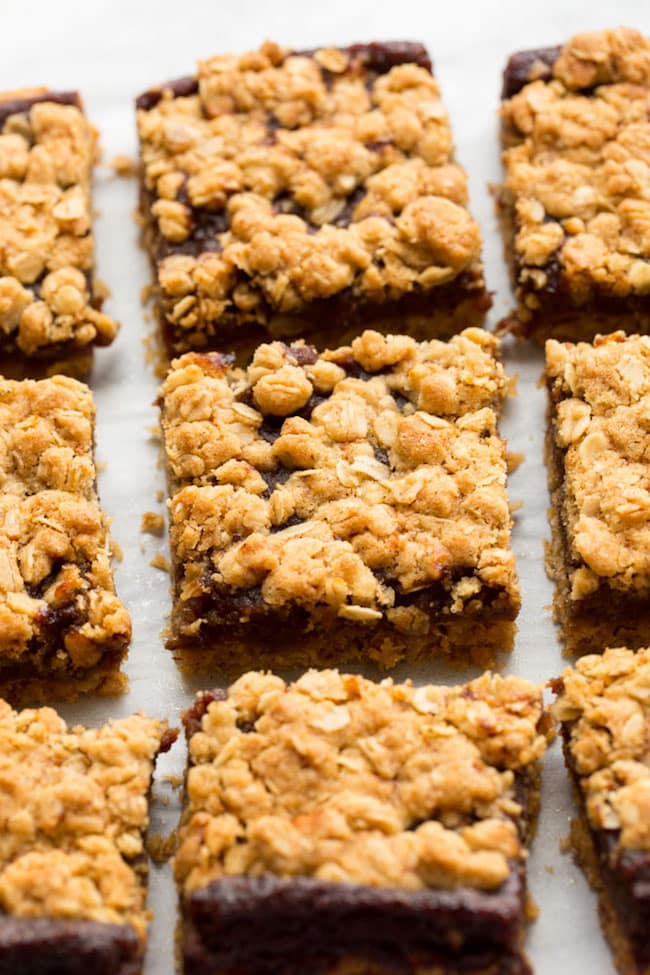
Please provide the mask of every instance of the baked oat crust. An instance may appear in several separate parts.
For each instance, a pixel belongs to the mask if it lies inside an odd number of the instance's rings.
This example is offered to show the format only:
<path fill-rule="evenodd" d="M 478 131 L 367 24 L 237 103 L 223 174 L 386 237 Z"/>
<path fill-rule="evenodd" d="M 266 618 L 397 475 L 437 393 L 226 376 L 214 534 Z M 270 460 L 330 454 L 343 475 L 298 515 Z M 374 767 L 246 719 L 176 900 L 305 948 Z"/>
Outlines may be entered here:
<path fill-rule="evenodd" d="M 127 680 L 118 670 L 131 638 L 130 616 L 115 594 L 110 558 L 108 522 L 99 505 L 93 454 L 94 406 L 89 388 L 75 380 L 61 376 L 46 381 L 0 381 L 0 692 L 13 701 L 71 698 L 86 690 L 123 691 Z"/>
<path fill-rule="evenodd" d="M 60 956 L 57 971 L 68 972 L 65 951 L 75 951 L 83 958 L 84 942 L 95 943 L 95 962 L 109 975 L 102 965 L 103 954 L 107 953 L 125 974 L 140 972 L 149 913 L 146 909 L 146 869 L 144 863 L 144 836 L 148 823 L 148 796 L 156 755 L 169 748 L 177 733 L 168 730 L 167 723 L 138 715 L 110 722 L 99 729 L 71 728 L 50 708 L 17 712 L 0 700 L 0 943 L 19 960 L 19 951 L 32 943 L 39 960 L 49 951 L 50 962 Z M 137 936 L 135 948 L 130 930 Z"/>
<path fill-rule="evenodd" d="M 357 654 L 390 666 L 403 655 L 458 651 L 468 663 L 473 650 L 509 649 L 519 602 L 514 557 L 508 546 L 511 522 L 506 493 L 506 457 L 495 411 L 511 387 L 495 354 L 498 342 L 482 329 L 468 329 L 448 342 L 415 343 L 411 338 L 367 331 L 350 346 L 321 354 L 301 343 L 261 345 L 247 370 L 230 367 L 222 356 L 189 354 L 176 361 L 161 390 L 162 422 L 170 485 L 170 524 L 175 593 L 171 646 L 207 646 L 221 665 L 245 667 L 242 645 L 250 638 L 258 653 L 273 640 L 273 622 L 281 639 L 273 649 L 273 662 L 315 663 Z"/>
<path fill-rule="evenodd" d="M 552 712 L 563 723 L 566 761 L 574 780 L 581 814 L 572 832 L 574 850 L 591 883 L 600 892 L 600 906 L 603 929 L 612 947 L 618 968 L 622 975 L 646 975 L 650 968 L 647 935 L 650 907 L 646 893 L 650 869 L 650 649 L 645 648 L 635 652 L 620 647 L 606 650 L 603 654 L 584 657 L 552 684 L 558 696 Z"/>
<path fill-rule="evenodd" d="M 410 903 L 425 912 L 444 909 L 450 930 L 457 925 L 460 906 L 471 891 L 466 922 L 469 929 L 494 896 L 502 897 L 523 868 L 526 842 L 535 824 L 534 786 L 526 799 L 519 787 L 523 779 L 536 783 L 536 767 L 553 732 L 538 689 L 524 679 L 486 675 L 463 687 L 415 687 L 386 680 L 380 684 L 334 671 L 310 671 L 291 686 L 272 674 L 248 673 L 226 691 L 207 692 L 184 717 L 190 756 L 175 872 L 194 939 L 213 888 L 221 891 L 224 918 L 235 903 L 266 899 L 275 889 L 276 904 L 318 894 L 312 909 L 323 911 L 329 901 L 349 906 L 351 924 L 361 904 L 370 912 L 392 897 L 398 914 Z M 524 921 L 522 887 L 502 913 L 517 915 L 507 944 L 501 944 L 496 963 L 488 937 L 483 953 L 456 931 L 430 955 L 421 947 L 412 956 L 408 932 L 388 971 L 528 971 L 519 950 Z M 210 938 L 210 949 L 219 943 L 219 957 L 232 959 L 232 969 L 258 973 L 261 963 L 238 956 L 244 912 L 237 927 L 226 927 L 220 937 Z M 319 972 L 385 971 L 370 948 L 357 959 L 345 943 Z M 314 946 L 307 941 L 301 948 L 311 959 Z M 231 971 L 215 962 L 210 971 Z M 274 946 L 270 944 L 264 957 L 273 958 Z M 339 923 L 345 928 L 345 906 Z M 285 972 L 295 972 L 289 960 Z M 191 966 L 189 972 L 209 970 Z"/>
<path fill-rule="evenodd" d="M 547 444 L 553 540 L 548 559 L 550 572 L 556 583 L 555 616 L 560 624 L 566 649 L 571 653 L 599 652 L 603 647 L 625 637 L 633 647 L 650 643 L 650 486 L 649 482 L 650 442 L 650 339 L 617 332 L 588 344 L 561 344 L 551 339 L 546 346 L 546 379 L 550 399 Z"/>
<path fill-rule="evenodd" d="M 116 335 L 118 324 L 100 311 L 104 290 L 94 279 L 94 247 L 91 225 L 90 183 L 96 151 L 96 133 L 84 115 L 78 93 L 57 93 L 38 90 L 0 94 L 0 331 L 0 357 L 15 368 L 17 379 L 26 374 L 68 370 L 77 376 L 90 369 L 92 345 L 108 345 Z"/>
<path fill-rule="evenodd" d="M 506 323 L 511 332 L 541 341 L 547 338 L 590 340 L 598 333 L 622 328 L 630 332 L 647 332 L 650 327 L 650 224 L 647 197 L 647 119 L 650 108 L 650 42 L 636 30 L 622 28 L 578 34 L 561 48 L 515 54 L 506 70 L 501 114 L 505 179 L 497 197 L 518 308 Z"/>
<path fill-rule="evenodd" d="M 199 63 L 197 78 L 174 82 L 137 99 L 142 166 L 142 206 L 146 242 L 153 263 L 156 297 L 170 350 L 229 348 L 252 331 L 255 341 L 316 331 L 325 346 L 342 342 L 345 329 L 361 331 L 360 320 L 409 318 L 425 338 L 481 322 L 490 302 L 483 283 L 478 225 L 468 213 L 466 175 L 454 161 L 450 127 L 425 50 L 416 44 L 361 45 L 294 53 L 270 42 L 245 55 L 220 55 Z M 455 315 L 462 305 L 464 320 Z"/>

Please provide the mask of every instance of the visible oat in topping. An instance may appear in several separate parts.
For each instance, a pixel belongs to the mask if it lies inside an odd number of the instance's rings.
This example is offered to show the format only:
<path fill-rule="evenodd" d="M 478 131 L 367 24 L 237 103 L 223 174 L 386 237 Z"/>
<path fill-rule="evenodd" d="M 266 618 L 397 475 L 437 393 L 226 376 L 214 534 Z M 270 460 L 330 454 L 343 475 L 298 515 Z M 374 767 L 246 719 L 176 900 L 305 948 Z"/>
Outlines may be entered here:
<path fill-rule="evenodd" d="M 448 342 L 417 343 L 408 337 L 365 332 L 351 346 L 320 354 L 302 343 L 261 345 L 247 370 L 230 367 L 221 356 L 189 354 L 176 361 L 162 388 L 163 427 L 170 484 L 171 543 L 175 562 L 177 597 L 174 622 L 180 637 L 201 637 L 211 601 L 233 604 L 242 622 L 269 613 L 305 612 L 309 628 L 345 620 L 371 627 L 385 621 L 395 634 L 426 636 L 438 611 L 451 619 L 467 612 L 479 619 L 494 610 L 511 621 L 519 605 L 514 558 L 509 548 L 510 518 L 506 493 L 506 461 L 503 441 L 497 436 L 495 411 L 510 387 L 496 356 L 497 341 L 482 329 L 468 329 Z M 221 623 L 228 624 L 229 611 L 223 609 Z"/>
<path fill-rule="evenodd" d="M 93 453 L 94 407 L 89 389 L 77 381 L 60 376 L 50 380 L 14 382 L 0 379 L 0 686 L 5 696 L 18 699 L 26 697 L 75 696 L 80 690 L 98 688 L 112 680 L 120 684 L 119 663 L 129 644 L 131 627 L 129 615 L 116 596 L 111 569 L 107 519 L 100 508 L 96 492 Z"/>
<path fill-rule="evenodd" d="M 221 877 L 274 875 L 407 889 L 472 887 L 491 891 L 503 883 L 516 860 L 524 857 L 522 819 L 527 814 L 516 798 L 515 779 L 534 770 L 551 734 L 538 688 L 524 680 L 487 674 L 463 687 L 415 687 L 386 680 L 380 684 L 333 671 L 310 671 L 291 686 L 273 675 L 249 672 L 223 693 L 210 693 L 185 716 L 190 756 L 185 809 L 175 861 L 176 876 L 184 894 Z"/>
<path fill-rule="evenodd" d="M 595 344 L 546 343 L 546 375 L 552 402 L 551 441 L 562 458 L 561 508 L 567 543 L 567 582 L 572 600 L 584 599 L 604 585 L 613 590 L 646 598 L 650 595 L 650 338 L 615 333 L 596 340 Z"/>
<path fill-rule="evenodd" d="M 150 913 L 145 907 L 146 889 L 140 862 L 144 852 L 144 834 L 148 825 L 148 792 L 157 752 L 167 749 L 176 735 L 168 731 L 166 723 L 138 715 L 110 722 L 100 729 L 69 728 L 53 709 L 14 711 L 0 700 L 0 911 L 18 917 L 77 918 L 107 923 L 132 925 L 143 942 Z"/>
<path fill-rule="evenodd" d="M 576 663 L 575 669 L 567 669 L 560 680 L 553 682 L 559 698 L 552 711 L 567 726 L 570 763 L 578 779 L 592 829 L 618 831 L 618 844 L 625 849 L 650 851 L 650 648 L 635 652 L 625 648 L 607 649 L 604 654 L 584 657 Z"/>
<path fill-rule="evenodd" d="M 509 208 L 507 234 L 512 236 L 513 274 L 522 322 L 539 315 L 539 328 L 548 327 L 543 314 L 582 308 L 599 299 L 610 299 L 618 304 L 601 311 L 614 315 L 628 304 L 631 313 L 641 315 L 636 330 L 647 327 L 648 310 L 640 301 L 650 294 L 650 203 L 647 198 L 650 95 L 650 42 L 635 30 L 621 28 L 577 35 L 563 47 L 546 80 L 533 80 L 502 104 L 505 182 L 503 203 Z"/>
<path fill-rule="evenodd" d="M 94 345 L 110 344 L 118 330 L 115 322 L 99 310 L 103 296 L 93 279 L 93 239 L 91 231 L 90 181 L 96 149 L 96 133 L 83 114 L 78 96 L 43 91 L 24 98 L 0 94 L 0 338 L 1 352 L 36 359 L 52 359 Z"/>
<path fill-rule="evenodd" d="M 143 171 L 143 214 L 148 226 L 148 243 L 156 268 L 156 286 L 163 316 L 179 350 L 206 347 L 212 337 L 246 324 L 272 325 L 272 334 L 284 335 L 281 316 L 309 315 L 314 303 L 339 296 L 358 303 L 381 304 L 414 294 L 429 294 L 434 305 L 436 290 L 469 271 L 473 289 L 483 294 L 479 228 L 467 211 L 466 175 L 453 160 L 452 136 L 437 84 L 418 45 L 403 45 L 403 62 L 380 68 L 373 64 L 364 47 L 296 53 L 270 42 L 245 55 L 219 55 L 199 64 L 197 79 L 141 96 L 138 120 Z"/>

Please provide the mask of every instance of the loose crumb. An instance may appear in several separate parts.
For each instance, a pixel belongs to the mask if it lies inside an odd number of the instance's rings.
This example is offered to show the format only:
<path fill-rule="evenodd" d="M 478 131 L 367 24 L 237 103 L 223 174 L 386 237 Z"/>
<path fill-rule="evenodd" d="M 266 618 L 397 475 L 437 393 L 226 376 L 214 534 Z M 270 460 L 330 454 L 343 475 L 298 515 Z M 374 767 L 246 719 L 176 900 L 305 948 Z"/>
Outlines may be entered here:
<path fill-rule="evenodd" d="M 511 514 L 515 514 L 517 511 L 521 510 L 524 506 L 524 502 L 520 500 L 514 501 L 509 502 L 509 509 Z"/>
<path fill-rule="evenodd" d="M 106 282 L 96 278 L 94 284 L 94 289 L 95 297 L 103 301 L 111 297 L 111 291 Z"/>
<path fill-rule="evenodd" d="M 161 535 L 164 530 L 164 515 L 150 511 L 148 511 L 143 514 L 141 520 L 141 532 L 144 532 L 155 535 Z"/>
<path fill-rule="evenodd" d="M 152 292 L 152 288 L 150 284 L 145 284 L 142 288 L 140 294 L 140 299 L 142 306 L 146 306 L 151 298 Z"/>
<path fill-rule="evenodd" d="M 119 543 L 114 539 L 111 542 L 111 552 L 113 559 L 119 563 L 123 562 L 123 551 Z"/>
<path fill-rule="evenodd" d="M 566 836 L 561 838 L 559 843 L 560 851 L 564 854 L 570 852 L 572 844 L 571 843 L 571 836 Z"/>
<path fill-rule="evenodd" d="M 163 553 L 159 552 L 150 560 L 149 564 L 153 567 L 168 573 L 172 570 L 168 559 Z"/>
<path fill-rule="evenodd" d="M 181 787 L 183 783 L 183 777 L 175 774 L 169 774 L 162 777 L 162 781 L 168 783 L 173 789 L 177 789 Z"/>
<path fill-rule="evenodd" d="M 507 469 L 509 474 L 517 470 L 525 458 L 525 454 L 522 452 L 515 452 L 509 451 L 506 453 Z"/>
<path fill-rule="evenodd" d="M 138 172 L 138 164 L 135 159 L 125 154 L 118 154 L 111 160 L 110 165 L 117 176 L 124 177 L 132 177 Z"/>
<path fill-rule="evenodd" d="M 156 492 L 156 498 L 159 503 L 160 503 L 164 500 L 165 494 L 163 490 L 159 488 Z"/>
<path fill-rule="evenodd" d="M 152 859 L 156 863 L 163 863 L 170 859 L 175 851 L 177 843 L 177 833 L 175 831 L 167 836 L 157 833 L 150 835 L 147 841 L 147 850 Z"/>

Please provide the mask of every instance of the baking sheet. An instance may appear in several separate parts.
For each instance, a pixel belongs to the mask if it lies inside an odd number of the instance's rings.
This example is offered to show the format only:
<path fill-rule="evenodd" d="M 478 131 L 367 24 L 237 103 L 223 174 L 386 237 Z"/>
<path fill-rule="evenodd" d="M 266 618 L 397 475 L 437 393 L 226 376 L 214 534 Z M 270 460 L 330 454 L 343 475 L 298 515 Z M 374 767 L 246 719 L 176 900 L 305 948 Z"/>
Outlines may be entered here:
<path fill-rule="evenodd" d="M 100 128 L 105 163 L 118 154 L 136 155 L 132 98 L 152 83 L 191 73 L 196 58 L 223 51 L 249 49 L 268 37 L 299 48 L 376 39 L 420 39 L 428 45 L 452 120 L 459 158 L 469 172 L 473 211 L 482 226 L 487 282 L 495 294 L 492 323 L 509 309 L 510 296 L 488 185 L 500 177 L 496 118 L 500 71 L 509 52 L 557 43 L 576 31 L 626 23 L 650 34 L 650 10 L 646 3 L 620 0 L 615 9 L 600 0 L 569 5 L 560 0 L 523 4 L 517 0 L 443 3 L 402 1 L 380 5 L 369 0 L 329 0 L 319 5 L 297 0 L 266 0 L 106 2 L 0 2 L 1 39 L 0 88 L 7 89 L 38 84 L 82 90 L 91 119 Z M 165 483 L 151 429 L 156 423 L 156 380 L 145 356 L 144 340 L 149 328 L 139 294 L 150 277 L 133 219 L 137 193 L 135 181 L 117 178 L 107 165 L 97 171 L 95 196 L 99 273 L 113 291 L 106 310 L 124 323 L 115 345 L 98 353 L 91 382 L 98 408 L 98 460 L 107 465 L 100 477 L 100 494 L 125 558 L 116 567 L 117 589 L 133 615 L 134 639 L 127 667 L 131 691 L 122 698 L 84 701 L 61 709 L 67 719 L 93 724 L 140 709 L 176 723 L 198 687 L 182 679 L 160 637 L 170 605 L 167 574 L 148 565 L 153 556 L 166 550 L 166 539 L 140 534 L 142 513 L 164 510 L 156 495 Z M 516 517 L 513 541 L 518 560 L 523 600 L 516 647 L 503 669 L 542 682 L 564 668 L 549 610 L 553 591 L 543 572 L 543 541 L 548 535 L 545 511 L 548 502 L 542 455 L 544 399 L 537 385 L 542 363 L 539 351 L 506 346 L 507 369 L 519 375 L 518 398 L 507 407 L 503 428 L 511 450 L 525 453 L 526 459 L 510 480 L 510 499 L 525 502 Z M 546 757 L 540 827 L 530 860 L 530 887 L 541 914 L 529 931 L 528 948 L 537 975 L 558 975 L 572 971 L 594 975 L 613 975 L 614 970 L 597 924 L 596 901 L 569 857 L 560 853 L 560 840 L 567 835 L 573 806 L 557 742 Z M 155 914 L 150 930 L 146 975 L 172 975 L 176 902 L 169 864 L 152 869 L 149 903 Z M 178 823 L 180 797 L 164 777 L 182 774 L 186 751 L 181 741 L 159 762 L 151 829 L 168 834 Z M 397 669 L 396 678 L 413 677 L 416 682 L 463 680 L 440 664 Z"/>

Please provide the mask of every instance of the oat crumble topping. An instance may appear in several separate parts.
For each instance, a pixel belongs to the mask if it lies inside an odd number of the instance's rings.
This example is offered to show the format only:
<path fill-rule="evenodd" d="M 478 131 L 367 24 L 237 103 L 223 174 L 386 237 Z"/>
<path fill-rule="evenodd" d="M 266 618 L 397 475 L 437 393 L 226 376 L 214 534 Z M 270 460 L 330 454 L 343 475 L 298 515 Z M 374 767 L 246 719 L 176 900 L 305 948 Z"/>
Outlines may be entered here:
<path fill-rule="evenodd" d="M 57 104 L 58 95 L 52 93 L 52 101 L 39 100 L 31 104 L 32 97 L 44 98 L 44 91 L 0 96 L 0 347 L 32 357 L 50 356 L 59 350 L 109 344 L 117 333 L 117 323 L 98 310 L 102 295 L 93 280 L 93 239 L 91 231 L 90 181 L 96 152 L 96 133 L 84 115 L 77 95 L 75 104 Z M 18 109 L 7 115 L 8 105 Z"/>
<path fill-rule="evenodd" d="M 297 314 L 315 301 L 347 292 L 356 298 L 383 301 L 446 284 L 470 268 L 480 270 L 480 232 L 467 210 L 466 175 L 453 160 L 452 135 L 436 81 L 424 66 L 406 61 L 381 74 L 371 72 L 349 51 L 327 48 L 308 54 L 292 52 L 268 41 L 258 50 L 242 55 L 219 55 L 198 64 L 198 92 L 179 97 L 168 89 L 154 105 L 138 111 L 146 213 L 159 233 L 153 256 L 158 261 L 157 282 L 167 320 L 188 336 L 233 313 L 242 321 L 264 321 L 269 308 L 281 314 Z"/>
<path fill-rule="evenodd" d="M 558 719 L 568 724 L 571 761 L 584 795 L 589 822 L 594 829 L 619 831 L 619 844 L 623 848 L 650 852 L 650 648 L 635 652 L 624 648 L 607 649 L 603 655 L 590 655 L 579 659 L 574 669 L 568 668 L 555 686 L 559 697 L 552 710 Z"/>
<path fill-rule="evenodd" d="M 451 615 L 481 604 L 495 588 L 504 591 L 515 609 L 519 602 L 514 557 L 508 546 L 511 521 L 507 500 L 505 448 L 497 433 L 496 409 L 511 386 L 496 356 L 497 340 L 481 329 L 468 329 L 447 343 L 365 332 L 350 346 L 321 354 L 300 342 L 291 347 L 279 342 L 259 347 L 248 369 L 228 368 L 221 356 L 189 354 L 175 361 L 162 389 L 163 427 L 170 482 L 171 544 L 180 577 L 180 604 L 213 588 L 236 592 L 259 588 L 263 602 L 274 611 L 300 606 L 312 614 L 372 624 L 383 618 L 402 632 L 428 633 L 430 614 L 414 605 L 400 605 L 397 596 L 440 584 Z"/>
<path fill-rule="evenodd" d="M 603 579 L 614 589 L 646 596 L 650 591 L 650 337 L 626 336 L 620 331 L 590 343 L 561 344 L 553 340 L 546 343 L 546 373 L 553 402 L 553 437 L 564 456 L 564 513 L 568 521 L 571 598 L 580 599 L 597 590 Z"/>
<path fill-rule="evenodd" d="M 18 917 L 78 918 L 116 924 L 130 923 L 144 940 L 150 912 L 145 909 L 146 887 L 137 863 L 144 853 L 143 840 L 148 823 L 147 797 L 155 758 L 168 731 L 166 723 L 139 715 L 112 721 L 99 729 L 71 728 L 50 708 L 17 712 L 0 700 L 0 910 Z"/>
<path fill-rule="evenodd" d="M 515 209 L 514 252 L 518 295 L 530 310 L 539 309 L 545 289 L 554 294 L 561 274 L 561 286 L 578 306 L 602 295 L 622 299 L 650 294 L 650 203 L 647 198 L 650 135 L 647 121 L 650 110 L 650 42 L 636 30 L 621 28 L 575 35 L 563 48 L 552 68 L 552 80 L 534 80 L 501 104 L 506 149 L 503 155 L 506 191 Z"/>
<path fill-rule="evenodd" d="M 518 824 L 525 812 L 515 798 L 514 778 L 540 760 L 551 733 L 538 688 L 524 680 L 487 674 L 463 687 L 418 687 L 386 680 L 379 684 L 332 670 L 311 671 L 291 685 L 272 675 L 250 672 L 231 686 L 224 700 L 210 700 L 199 725 L 190 713 L 186 717 L 190 757 L 186 806 L 175 863 L 176 876 L 185 894 L 223 876 L 271 874 L 408 889 L 470 887 L 492 891 L 503 883 L 515 860 L 525 856 Z"/>

